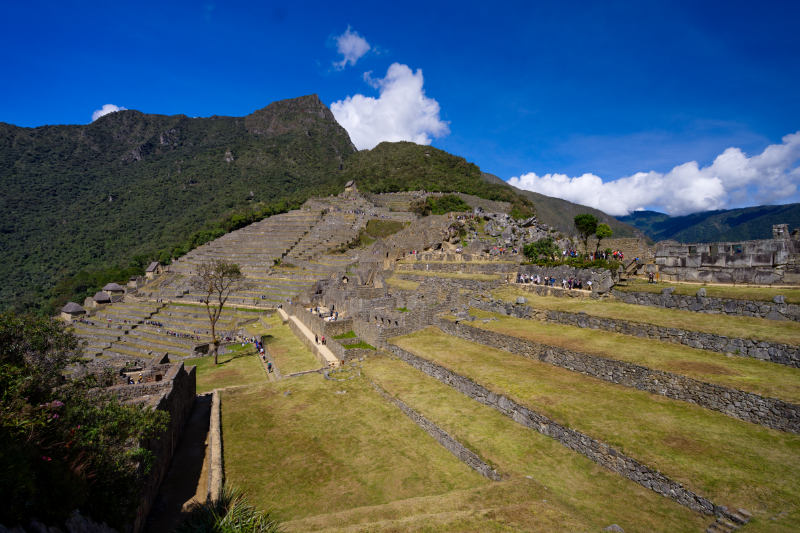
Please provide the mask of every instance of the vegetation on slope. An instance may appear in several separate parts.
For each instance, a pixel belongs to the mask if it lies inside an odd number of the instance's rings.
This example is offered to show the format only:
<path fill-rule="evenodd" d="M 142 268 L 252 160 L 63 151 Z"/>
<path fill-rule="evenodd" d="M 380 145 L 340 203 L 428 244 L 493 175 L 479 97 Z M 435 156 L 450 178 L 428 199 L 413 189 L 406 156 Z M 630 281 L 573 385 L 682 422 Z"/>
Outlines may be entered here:
<path fill-rule="evenodd" d="M 533 202 L 515 193 L 509 186 L 502 183 L 490 183 L 483 179 L 480 168 L 462 158 L 430 146 L 423 146 L 408 142 L 383 142 L 372 149 L 358 152 L 349 157 L 345 162 L 344 171 L 346 178 L 356 180 L 359 189 L 366 192 L 381 193 L 420 190 L 431 192 L 460 192 L 477 196 L 491 200 L 511 202 L 512 206 L 512 215 L 519 217 L 531 216 L 534 212 Z"/>
<path fill-rule="evenodd" d="M 140 265 L 150 259 L 168 260 L 201 243 L 264 216 L 296 206 L 311 195 L 338 192 L 337 173 L 344 157 L 355 151 L 347 134 L 315 95 L 276 103 L 245 118 L 225 117 L 195 118 L 143 114 L 135 111 L 114 112 L 86 126 L 50 126 L 26 129 L 0 123 L 0 184 L 5 192 L 0 199 L 0 246 L 6 254 L 0 268 L 4 282 L 0 289 L 0 307 L 37 308 L 57 281 L 87 271 L 81 277 L 102 277 L 107 269 Z"/>
<path fill-rule="evenodd" d="M 790 230 L 800 226 L 800 203 L 771 206 L 759 206 L 727 210 L 709 211 L 674 217 L 665 214 L 652 211 L 635 212 L 619 219 L 640 229 L 654 240 L 675 240 L 681 242 L 726 242 L 743 240 L 768 239 L 772 237 L 772 224 L 789 224 Z"/>

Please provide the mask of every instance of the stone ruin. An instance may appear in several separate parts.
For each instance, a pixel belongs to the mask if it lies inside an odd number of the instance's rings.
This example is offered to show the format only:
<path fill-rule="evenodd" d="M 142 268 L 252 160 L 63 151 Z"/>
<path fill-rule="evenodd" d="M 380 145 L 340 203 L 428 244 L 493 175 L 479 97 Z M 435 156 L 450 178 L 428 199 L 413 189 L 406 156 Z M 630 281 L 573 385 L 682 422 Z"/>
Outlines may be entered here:
<path fill-rule="evenodd" d="M 773 239 L 730 242 L 700 243 L 683 244 L 672 241 L 661 242 L 656 245 L 655 261 L 662 281 L 682 281 L 720 283 L 741 283 L 767 285 L 780 284 L 800 284 L 800 233 L 796 230 L 790 234 L 786 224 L 773 225 Z"/>

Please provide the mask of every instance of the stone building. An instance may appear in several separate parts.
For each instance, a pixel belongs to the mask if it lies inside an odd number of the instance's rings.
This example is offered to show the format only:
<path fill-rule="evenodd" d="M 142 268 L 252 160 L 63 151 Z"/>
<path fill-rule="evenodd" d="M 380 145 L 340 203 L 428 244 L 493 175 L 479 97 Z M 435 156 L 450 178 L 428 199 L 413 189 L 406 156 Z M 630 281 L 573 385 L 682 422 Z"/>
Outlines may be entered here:
<path fill-rule="evenodd" d="M 147 280 L 153 279 L 157 275 L 161 274 L 162 270 L 162 265 L 157 261 L 152 261 L 148 266 L 145 272 L 145 276 Z"/>
<path fill-rule="evenodd" d="M 71 323 L 74 319 L 79 318 L 85 315 L 86 311 L 83 307 L 78 304 L 74 302 L 68 302 L 61 310 L 60 317 L 64 320 Z"/>
<path fill-rule="evenodd" d="M 116 302 L 120 301 L 124 298 L 125 288 L 118 284 L 113 282 L 112 282 L 105 285 L 102 290 L 110 295 L 112 302 Z"/>
<path fill-rule="evenodd" d="M 690 281 L 720 283 L 785 284 L 800 284 L 800 242 L 798 230 L 790 234 L 787 224 L 773 225 L 773 239 L 730 242 L 700 243 L 683 244 L 672 241 L 657 243 L 655 259 L 662 281 Z"/>

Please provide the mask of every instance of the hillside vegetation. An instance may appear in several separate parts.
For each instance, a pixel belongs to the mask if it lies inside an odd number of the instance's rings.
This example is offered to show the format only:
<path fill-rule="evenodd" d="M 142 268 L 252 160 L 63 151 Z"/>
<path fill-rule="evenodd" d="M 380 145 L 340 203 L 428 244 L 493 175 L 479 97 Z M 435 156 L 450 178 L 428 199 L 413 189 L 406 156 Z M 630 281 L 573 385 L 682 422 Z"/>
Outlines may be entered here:
<path fill-rule="evenodd" d="M 789 224 L 790 230 L 800 227 L 800 204 L 795 204 L 759 206 L 727 210 L 709 211 L 682 216 L 672 217 L 666 214 L 652 211 L 635 212 L 619 219 L 640 229 L 655 241 L 666 240 L 675 240 L 681 242 L 726 242 L 744 240 L 767 239 L 772 238 L 772 224 Z"/>

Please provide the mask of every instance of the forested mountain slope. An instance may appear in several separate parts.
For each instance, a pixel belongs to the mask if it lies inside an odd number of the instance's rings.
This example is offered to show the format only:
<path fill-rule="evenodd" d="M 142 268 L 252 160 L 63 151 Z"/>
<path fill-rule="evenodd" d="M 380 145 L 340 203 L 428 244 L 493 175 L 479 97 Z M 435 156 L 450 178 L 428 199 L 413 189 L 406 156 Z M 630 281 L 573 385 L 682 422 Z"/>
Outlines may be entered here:
<path fill-rule="evenodd" d="M 790 230 L 800 227 L 800 204 L 795 204 L 759 206 L 727 210 L 710 211 L 675 217 L 652 211 L 635 212 L 620 219 L 639 228 L 654 240 L 675 240 L 681 242 L 706 242 L 768 239 L 772 237 L 772 225 L 788 223 Z"/>

